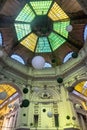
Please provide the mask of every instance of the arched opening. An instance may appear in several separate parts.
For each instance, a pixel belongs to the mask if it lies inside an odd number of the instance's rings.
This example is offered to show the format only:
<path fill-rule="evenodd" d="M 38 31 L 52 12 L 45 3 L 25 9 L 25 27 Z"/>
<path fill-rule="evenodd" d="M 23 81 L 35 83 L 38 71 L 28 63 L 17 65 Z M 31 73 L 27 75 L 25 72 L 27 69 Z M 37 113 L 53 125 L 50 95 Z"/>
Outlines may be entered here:
<path fill-rule="evenodd" d="M 22 57 L 16 54 L 12 54 L 11 57 L 13 59 L 21 63 L 21 64 L 25 64 L 25 63 Z"/>
<path fill-rule="evenodd" d="M 73 52 L 70 52 L 64 57 L 63 62 L 64 63 L 71 59 L 72 57 Z"/>
<path fill-rule="evenodd" d="M 51 68 L 52 66 L 50 63 L 46 62 L 45 63 L 44 68 Z"/>
<path fill-rule="evenodd" d="M 87 24 L 84 29 L 84 40 L 86 43 L 87 37 Z"/>
<path fill-rule="evenodd" d="M 11 129 L 15 128 L 18 114 L 18 111 L 20 106 L 22 94 L 18 87 L 15 86 L 15 85 L 7 83 L 1 83 L 0 86 L 0 122 L 1 130 L 13 130 Z"/>
<path fill-rule="evenodd" d="M 0 46 L 2 46 L 2 35 L 0 31 Z"/>

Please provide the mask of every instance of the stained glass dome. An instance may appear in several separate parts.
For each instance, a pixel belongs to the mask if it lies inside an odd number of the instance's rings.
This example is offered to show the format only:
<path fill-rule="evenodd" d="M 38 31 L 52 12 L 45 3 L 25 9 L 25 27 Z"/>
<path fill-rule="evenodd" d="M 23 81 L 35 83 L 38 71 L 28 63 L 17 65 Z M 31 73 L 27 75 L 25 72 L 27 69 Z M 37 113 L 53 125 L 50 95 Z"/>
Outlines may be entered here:
<path fill-rule="evenodd" d="M 66 27 L 70 24 L 70 20 L 68 16 L 56 2 L 51 0 L 30 0 L 23 8 L 18 15 L 15 20 L 15 22 L 14 24 L 17 36 L 17 38 L 19 41 L 21 45 L 22 45 L 31 51 L 37 53 L 41 53 L 52 52 L 54 51 L 66 42 L 66 40 L 68 37 L 68 33 L 66 29 Z"/>

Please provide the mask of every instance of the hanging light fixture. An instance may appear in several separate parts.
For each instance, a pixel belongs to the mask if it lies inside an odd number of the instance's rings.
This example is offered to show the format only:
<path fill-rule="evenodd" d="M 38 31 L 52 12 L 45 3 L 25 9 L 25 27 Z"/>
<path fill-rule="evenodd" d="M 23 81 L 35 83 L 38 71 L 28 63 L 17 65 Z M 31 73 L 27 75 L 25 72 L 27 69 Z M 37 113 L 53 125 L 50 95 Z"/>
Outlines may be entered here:
<path fill-rule="evenodd" d="M 0 100 L 3 100 L 7 97 L 7 93 L 5 92 L 0 92 Z"/>
<path fill-rule="evenodd" d="M 16 102 L 12 105 L 16 108 L 20 107 L 19 106 L 19 103 L 17 102 Z"/>
<path fill-rule="evenodd" d="M 66 25 L 66 31 L 71 32 L 73 28 L 72 25 L 68 25 L 67 27 Z"/>
<path fill-rule="evenodd" d="M 44 67 L 45 63 L 45 59 L 41 56 L 35 56 L 32 60 L 32 66 L 36 69 L 42 69 Z"/>
<path fill-rule="evenodd" d="M 13 107 L 12 104 L 8 104 L 8 108 L 12 108 Z"/>
<path fill-rule="evenodd" d="M 39 90 L 39 88 L 38 87 L 34 87 L 33 90 L 34 92 L 38 92 Z"/>
<path fill-rule="evenodd" d="M 48 110 L 47 115 L 50 119 L 53 115 L 54 114 L 50 111 L 49 112 Z"/>

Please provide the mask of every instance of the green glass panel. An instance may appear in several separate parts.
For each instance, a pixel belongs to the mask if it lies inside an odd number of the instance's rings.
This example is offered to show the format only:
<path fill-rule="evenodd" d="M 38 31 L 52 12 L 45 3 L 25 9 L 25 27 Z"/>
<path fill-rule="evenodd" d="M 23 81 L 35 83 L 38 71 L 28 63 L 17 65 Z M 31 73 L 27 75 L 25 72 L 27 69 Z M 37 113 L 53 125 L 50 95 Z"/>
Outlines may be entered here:
<path fill-rule="evenodd" d="M 47 1 L 47 0 L 43 1 L 36 1 L 30 2 L 31 5 L 37 15 L 46 15 L 49 9 L 52 2 L 52 0 Z"/>
<path fill-rule="evenodd" d="M 16 23 L 14 24 L 17 36 L 18 40 L 20 40 L 21 39 L 29 33 L 31 32 L 31 28 L 29 24 L 22 24 Z"/>
<path fill-rule="evenodd" d="M 64 44 L 64 43 L 66 40 L 62 38 L 62 37 L 58 35 L 53 32 L 48 36 L 50 42 L 51 48 L 52 46 L 53 52 L 55 50 L 63 44 Z"/>
<path fill-rule="evenodd" d="M 51 50 L 48 39 L 46 38 L 48 37 L 41 37 L 38 39 L 37 48 L 36 46 L 36 51 L 37 53 L 42 52 L 51 52 Z"/>
<path fill-rule="evenodd" d="M 68 36 L 68 31 L 66 29 L 66 25 L 67 27 L 70 23 L 70 21 L 65 21 L 67 22 L 54 22 L 53 25 L 53 30 L 60 34 L 61 35 L 63 35 L 66 39 Z"/>
<path fill-rule="evenodd" d="M 24 7 L 15 20 L 18 21 L 26 22 L 30 22 L 35 18 L 35 14 L 34 13 L 31 9 L 27 3 Z"/>

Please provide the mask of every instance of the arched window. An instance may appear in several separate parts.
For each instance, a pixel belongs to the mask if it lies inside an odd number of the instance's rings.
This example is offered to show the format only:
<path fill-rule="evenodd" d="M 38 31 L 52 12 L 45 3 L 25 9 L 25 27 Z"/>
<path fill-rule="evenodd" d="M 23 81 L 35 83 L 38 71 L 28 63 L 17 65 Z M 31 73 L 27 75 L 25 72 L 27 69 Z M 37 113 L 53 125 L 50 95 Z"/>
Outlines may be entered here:
<path fill-rule="evenodd" d="M 11 58 L 23 64 L 25 64 L 24 60 L 18 55 L 17 54 L 13 54 L 12 53 Z"/>
<path fill-rule="evenodd" d="M 84 41 L 86 41 L 87 37 L 87 26 L 86 24 L 84 31 Z"/>
<path fill-rule="evenodd" d="M 68 60 L 72 58 L 72 53 L 74 52 L 69 52 L 64 58 L 63 63 L 67 62 Z"/>
<path fill-rule="evenodd" d="M 0 46 L 2 46 L 2 34 L 0 32 Z"/>
<path fill-rule="evenodd" d="M 46 62 L 44 66 L 44 68 L 49 68 L 53 66 L 51 64 Z"/>

